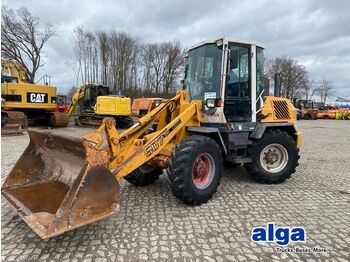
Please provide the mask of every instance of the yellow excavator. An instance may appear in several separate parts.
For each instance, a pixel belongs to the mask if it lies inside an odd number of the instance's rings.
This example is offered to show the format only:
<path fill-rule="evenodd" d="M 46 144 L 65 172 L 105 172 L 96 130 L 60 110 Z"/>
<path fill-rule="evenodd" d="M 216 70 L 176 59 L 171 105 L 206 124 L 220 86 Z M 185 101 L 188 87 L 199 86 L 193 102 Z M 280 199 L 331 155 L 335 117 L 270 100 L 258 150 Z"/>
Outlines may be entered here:
<path fill-rule="evenodd" d="M 115 127 L 115 119 L 105 118 L 100 126 L 94 131 L 79 138 L 61 135 L 51 131 L 29 130 L 30 144 L 15 165 L 2 186 L 2 195 L 28 225 L 42 238 L 46 239 L 112 215 L 119 210 L 119 180 L 124 179 L 137 186 L 147 185 L 155 181 L 166 170 L 169 186 L 176 198 L 188 204 L 199 205 L 210 200 L 218 188 L 223 170 L 223 161 L 243 164 L 250 175 L 260 182 L 277 184 L 291 177 L 298 165 L 299 152 L 302 142 L 302 133 L 295 130 L 296 110 L 288 99 L 263 95 L 263 54 L 264 46 L 253 41 L 241 40 L 233 37 L 207 40 L 190 48 L 186 54 L 185 76 L 183 90 L 178 91 L 175 97 L 164 101 L 127 130 L 120 134 Z"/>
<path fill-rule="evenodd" d="M 68 125 L 68 114 L 61 112 L 55 112 L 57 105 L 57 92 L 56 87 L 31 83 L 27 80 L 24 68 L 20 64 L 13 60 L 1 58 L 1 65 L 1 131 L 2 135 L 13 134 L 22 134 L 22 128 L 27 128 L 28 122 L 33 123 L 39 122 L 56 127 L 64 127 Z"/>
<path fill-rule="evenodd" d="M 68 117 L 70 118 L 75 111 L 77 106 L 79 105 L 79 110 L 78 115 L 75 119 L 76 125 L 83 126 L 88 125 L 99 126 L 105 117 L 113 117 L 118 127 L 129 127 L 133 125 L 133 121 L 131 117 L 131 100 L 129 97 L 110 95 L 110 90 L 108 86 L 96 84 L 96 83 L 82 84 L 74 94 L 70 105 L 68 109 Z"/>

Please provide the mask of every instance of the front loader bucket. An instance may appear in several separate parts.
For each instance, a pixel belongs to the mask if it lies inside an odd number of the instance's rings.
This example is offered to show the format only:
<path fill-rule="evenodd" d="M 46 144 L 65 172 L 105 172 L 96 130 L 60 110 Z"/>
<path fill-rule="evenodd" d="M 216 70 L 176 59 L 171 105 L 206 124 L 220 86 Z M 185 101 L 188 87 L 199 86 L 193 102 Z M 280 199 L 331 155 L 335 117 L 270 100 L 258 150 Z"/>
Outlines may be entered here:
<path fill-rule="evenodd" d="M 28 130 L 30 138 L 30 143 L 6 179 L 2 187 L 1 192 L 4 197 L 23 219 L 40 237 L 44 239 L 59 235 L 67 231 L 109 216 L 117 211 L 119 207 L 119 184 L 117 180 L 107 168 L 109 154 L 106 150 L 96 150 L 87 142 L 79 138 L 54 134 L 48 131 Z"/>

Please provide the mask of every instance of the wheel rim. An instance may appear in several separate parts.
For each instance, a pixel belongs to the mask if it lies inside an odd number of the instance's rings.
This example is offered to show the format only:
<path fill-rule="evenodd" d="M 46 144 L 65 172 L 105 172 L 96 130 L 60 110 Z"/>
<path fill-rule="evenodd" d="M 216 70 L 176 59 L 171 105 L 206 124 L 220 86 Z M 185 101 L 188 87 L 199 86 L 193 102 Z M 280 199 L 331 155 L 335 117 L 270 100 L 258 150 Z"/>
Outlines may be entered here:
<path fill-rule="evenodd" d="M 199 189 L 204 189 L 208 187 L 211 183 L 213 179 L 215 172 L 215 163 L 213 157 L 209 154 L 207 153 L 203 153 L 198 156 L 194 162 L 192 173 L 192 177 L 194 185 Z"/>
<path fill-rule="evenodd" d="M 261 151 L 260 158 L 260 162 L 262 167 L 267 171 L 271 173 L 275 173 L 279 172 L 285 168 L 288 162 L 288 157 L 289 159 L 288 153 L 285 147 L 279 144 L 271 144 L 267 146 Z"/>

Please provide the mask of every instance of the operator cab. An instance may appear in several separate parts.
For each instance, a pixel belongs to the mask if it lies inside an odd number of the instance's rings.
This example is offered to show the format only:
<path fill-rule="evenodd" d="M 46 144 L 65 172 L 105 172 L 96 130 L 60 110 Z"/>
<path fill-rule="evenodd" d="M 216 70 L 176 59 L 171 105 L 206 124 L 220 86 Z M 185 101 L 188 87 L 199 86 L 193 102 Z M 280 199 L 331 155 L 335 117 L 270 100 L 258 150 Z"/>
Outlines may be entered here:
<path fill-rule="evenodd" d="M 214 117 L 216 122 L 256 122 L 256 114 L 261 109 L 264 86 L 264 45 L 255 42 L 233 38 L 221 38 L 219 39 L 210 39 L 202 42 L 194 46 L 187 51 L 185 56 L 186 60 L 184 87 L 189 92 L 190 100 L 203 100 L 205 104 L 205 109 L 215 108 L 215 110 L 205 110 L 208 114 L 207 121 Z"/>
<path fill-rule="evenodd" d="M 1 75 L 1 83 L 18 83 L 18 78 L 13 76 L 3 75 Z"/>
<path fill-rule="evenodd" d="M 318 109 L 314 104 L 313 100 L 297 99 L 293 99 L 293 103 L 296 108 L 303 109 Z"/>
<path fill-rule="evenodd" d="M 87 113 L 88 112 L 94 113 L 94 107 L 96 103 L 98 95 L 99 96 L 105 96 L 109 95 L 109 88 L 108 86 L 100 85 L 96 85 L 90 84 L 92 85 L 87 85 L 84 91 L 83 107 Z"/>

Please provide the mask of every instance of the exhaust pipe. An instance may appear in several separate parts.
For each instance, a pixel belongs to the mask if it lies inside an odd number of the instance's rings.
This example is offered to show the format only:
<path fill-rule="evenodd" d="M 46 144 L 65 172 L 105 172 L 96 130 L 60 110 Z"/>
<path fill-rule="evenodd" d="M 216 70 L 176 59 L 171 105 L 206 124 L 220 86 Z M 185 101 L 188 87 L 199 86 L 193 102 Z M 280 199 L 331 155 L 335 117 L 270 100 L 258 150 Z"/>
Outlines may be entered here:
<path fill-rule="evenodd" d="M 280 73 L 275 73 L 274 80 L 274 97 L 281 97 L 281 78 Z"/>

